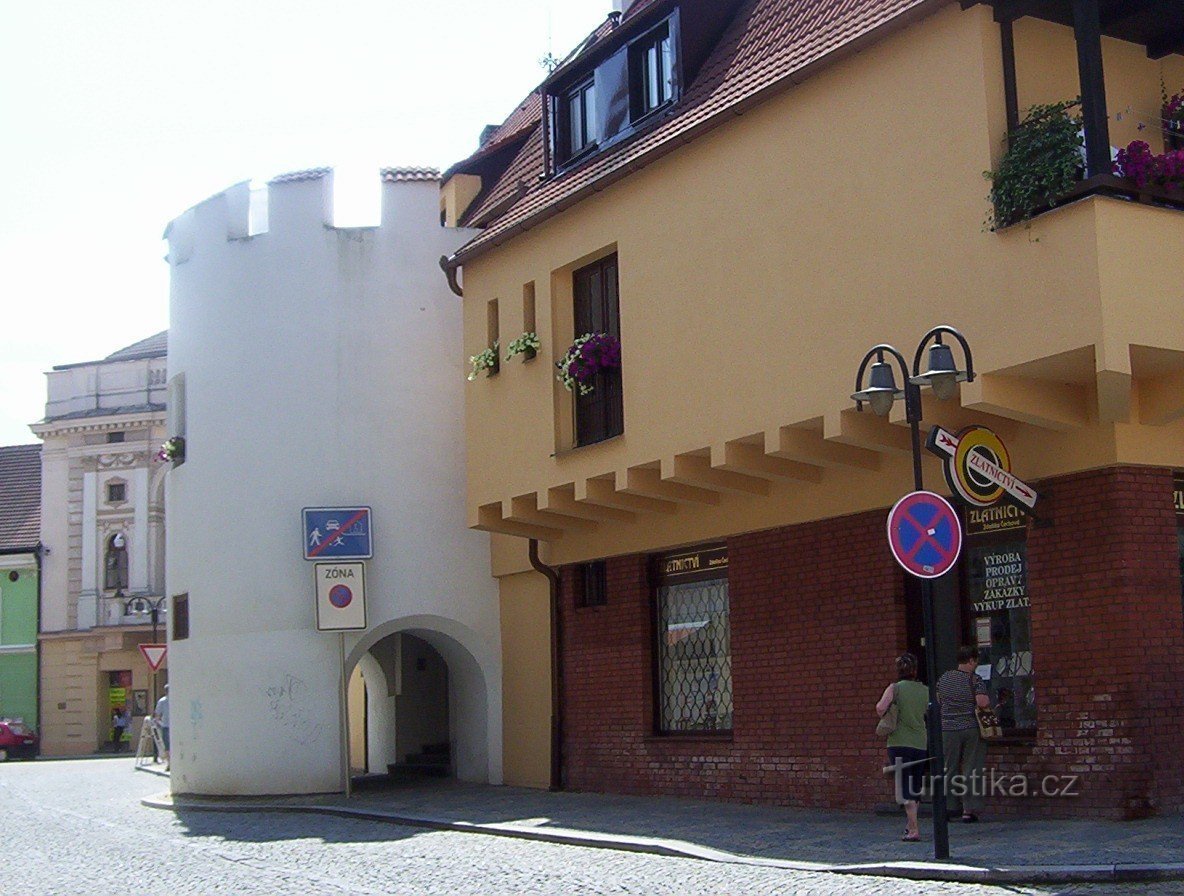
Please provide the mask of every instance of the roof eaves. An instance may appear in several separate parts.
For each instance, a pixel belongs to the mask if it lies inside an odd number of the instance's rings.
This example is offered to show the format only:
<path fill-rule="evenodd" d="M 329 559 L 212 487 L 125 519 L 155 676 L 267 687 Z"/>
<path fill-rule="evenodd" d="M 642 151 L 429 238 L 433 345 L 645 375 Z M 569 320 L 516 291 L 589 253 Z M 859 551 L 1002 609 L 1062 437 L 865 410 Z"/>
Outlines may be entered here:
<path fill-rule="evenodd" d="M 445 183 L 457 173 L 473 173 L 469 170 L 480 162 L 496 154 L 513 146 L 516 142 L 523 143 L 538 126 L 540 118 L 533 118 L 527 123 L 510 133 L 493 141 L 488 142 L 467 158 L 454 164 L 444 172 L 440 179 Z"/>
<path fill-rule="evenodd" d="M 721 107 L 680 133 L 659 142 L 628 162 L 609 168 L 572 193 L 544 205 L 509 227 L 492 235 L 480 234 L 441 263 L 447 270 L 453 270 L 566 210 L 719 126 L 791 87 L 800 85 L 820 71 L 866 49 L 873 44 L 959 0 L 921 0 L 917 4 L 895 15 L 802 67 L 788 70 L 735 102 Z M 627 148 L 652 131 L 647 131 L 614 147 L 614 155 L 622 155 Z M 674 117 L 663 124 L 678 120 Z"/>

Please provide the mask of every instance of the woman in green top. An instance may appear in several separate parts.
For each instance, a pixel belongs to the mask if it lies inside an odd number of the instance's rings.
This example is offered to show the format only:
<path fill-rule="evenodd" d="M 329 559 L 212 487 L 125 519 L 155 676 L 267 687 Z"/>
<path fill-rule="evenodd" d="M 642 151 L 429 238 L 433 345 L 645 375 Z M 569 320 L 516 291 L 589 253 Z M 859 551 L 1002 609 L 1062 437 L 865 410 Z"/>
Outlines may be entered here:
<path fill-rule="evenodd" d="M 927 750 L 926 711 L 928 703 L 928 689 L 917 681 L 918 661 L 912 653 L 905 653 L 896 660 L 898 681 L 888 686 L 876 706 L 877 713 L 882 717 L 895 701 L 898 706 L 898 724 L 887 740 L 889 763 L 896 767 L 897 800 L 904 805 L 907 817 L 907 826 L 903 840 L 907 842 L 919 842 L 918 808 L 927 766 Z"/>

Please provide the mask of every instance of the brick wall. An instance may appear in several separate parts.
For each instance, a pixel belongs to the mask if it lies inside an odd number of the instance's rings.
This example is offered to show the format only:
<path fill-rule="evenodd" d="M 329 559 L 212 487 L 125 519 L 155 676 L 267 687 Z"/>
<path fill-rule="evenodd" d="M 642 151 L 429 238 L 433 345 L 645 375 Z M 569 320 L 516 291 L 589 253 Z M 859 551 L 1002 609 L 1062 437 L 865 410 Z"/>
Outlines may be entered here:
<path fill-rule="evenodd" d="M 884 529 L 885 510 L 728 538 L 734 716 L 732 736 L 655 737 L 653 723 L 651 594 L 643 555 L 609 559 L 607 606 L 575 608 L 573 567 L 561 576 L 564 655 L 565 783 L 570 789 L 646 794 L 668 794 L 752 802 L 865 809 L 891 799 L 891 784 L 881 776 L 884 742 L 874 735 L 874 706 L 906 641 L 903 576 L 888 552 Z M 1184 706 L 1184 630 L 1170 471 L 1121 468 L 1082 474 L 1041 485 L 1053 497 L 1054 525 L 1031 530 L 1028 549 L 1039 732 L 1035 741 L 995 746 L 989 763 L 1004 772 L 1082 775 L 1079 797 L 1071 800 L 995 799 L 991 812 L 1133 816 L 1180 806 L 1184 768 L 1177 743 Z"/>

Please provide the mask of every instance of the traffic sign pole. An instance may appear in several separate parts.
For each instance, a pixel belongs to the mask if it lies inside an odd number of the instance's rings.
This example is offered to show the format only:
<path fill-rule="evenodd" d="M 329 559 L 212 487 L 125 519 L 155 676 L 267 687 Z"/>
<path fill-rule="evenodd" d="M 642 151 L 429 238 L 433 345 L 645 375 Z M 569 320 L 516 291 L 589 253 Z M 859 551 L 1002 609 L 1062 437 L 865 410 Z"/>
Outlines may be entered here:
<path fill-rule="evenodd" d="M 949 844 L 944 751 L 942 739 L 940 709 L 937 692 L 936 630 L 932 579 L 916 576 L 920 583 L 929 703 L 927 715 L 927 743 L 931 766 L 934 854 L 936 859 L 949 859 Z M 906 416 L 910 424 L 915 491 L 924 491 L 920 434 L 921 406 L 920 387 L 906 380 L 905 387 Z"/>

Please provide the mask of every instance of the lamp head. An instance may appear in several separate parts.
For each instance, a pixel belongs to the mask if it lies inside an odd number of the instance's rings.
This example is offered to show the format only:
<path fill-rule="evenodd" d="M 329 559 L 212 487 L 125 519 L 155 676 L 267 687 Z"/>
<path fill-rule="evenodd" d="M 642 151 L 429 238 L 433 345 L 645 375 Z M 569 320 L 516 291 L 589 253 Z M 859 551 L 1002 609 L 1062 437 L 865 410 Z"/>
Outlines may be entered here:
<path fill-rule="evenodd" d="M 867 387 L 851 396 L 856 402 L 867 401 L 870 405 L 873 412 L 879 416 L 886 416 L 890 411 L 895 400 L 904 393 L 896 388 L 892 366 L 888 362 L 878 361 L 870 367 Z"/>
<path fill-rule="evenodd" d="M 957 384 L 967 379 L 967 373 L 957 369 L 950 346 L 941 342 L 935 342 L 929 349 L 928 370 L 910 378 L 910 383 L 920 386 L 929 385 L 938 399 L 945 400 L 953 397 L 957 391 Z"/>

